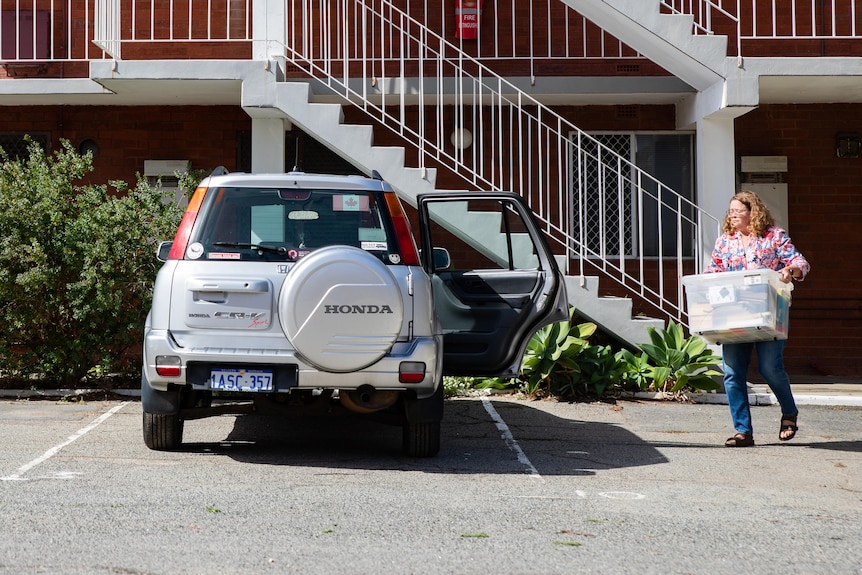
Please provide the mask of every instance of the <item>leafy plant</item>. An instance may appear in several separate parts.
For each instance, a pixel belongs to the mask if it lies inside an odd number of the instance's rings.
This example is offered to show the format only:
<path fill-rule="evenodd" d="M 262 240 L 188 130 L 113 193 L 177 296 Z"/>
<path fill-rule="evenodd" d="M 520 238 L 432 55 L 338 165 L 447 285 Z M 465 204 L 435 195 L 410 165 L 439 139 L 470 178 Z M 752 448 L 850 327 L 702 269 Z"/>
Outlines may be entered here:
<path fill-rule="evenodd" d="M 21 377 L 38 375 L 57 383 L 74 383 L 90 372 L 132 371 L 129 352 L 140 348 L 140 337 L 159 263 L 154 256 L 156 242 L 173 234 L 182 212 L 171 196 L 140 179 L 132 190 L 123 182 L 111 182 L 111 192 L 106 185 L 81 185 L 83 179 L 92 169 L 92 157 L 79 155 L 68 141 L 61 141 L 61 149 L 50 157 L 35 143 L 30 142 L 28 159 L 12 160 L 0 151 L 0 362 L 6 374 Z"/>
<path fill-rule="evenodd" d="M 616 358 L 621 366 L 620 375 L 620 382 L 623 388 L 627 389 L 642 390 L 648 389 L 652 383 L 654 366 L 651 365 L 649 356 L 644 352 L 636 355 L 627 349 L 622 349 L 616 353 Z"/>
<path fill-rule="evenodd" d="M 444 393 L 446 397 L 450 397 L 464 394 L 474 389 L 505 389 L 514 388 L 513 379 L 492 378 L 477 376 L 443 376 Z"/>
<path fill-rule="evenodd" d="M 178 180 L 178 188 L 188 197 L 190 197 L 200 182 L 205 178 L 210 175 L 211 170 L 195 169 L 189 169 L 188 171 L 182 172 L 178 171 L 174 173 Z"/>
<path fill-rule="evenodd" d="M 607 345 L 586 345 L 576 358 L 581 371 L 571 374 L 571 379 L 560 386 L 556 393 L 562 397 L 580 397 L 589 396 L 602 397 L 608 389 L 613 387 L 619 381 L 620 371 L 620 364 L 616 357 L 612 348 Z"/>
<path fill-rule="evenodd" d="M 685 339 L 682 327 L 671 320 L 666 329 L 647 328 L 651 343 L 640 345 L 643 352 L 638 358 L 630 352 L 622 351 L 617 355 L 627 364 L 623 374 L 623 380 L 636 384 L 639 388 L 674 393 L 687 389 L 696 390 L 713 390 L 719 387 L 713 378 L 722 373 L 710 368 L 721 363 L 721 358 L 711 352 L 705 340 L 695 334 Z"/>
<path fill-rule="evenodd" d="M 558 390 L 571 384 L 573 377 L 582 371 L 578 359 L 583 349 L 589 345 L 587 339 L 598 329 L 594 323 L 573 324 L 575 307 L 571 307 L 569 320 L 545 326 L 538 330 L 530 340 L 523 360 L 521 376 L 524 382 L 522 388 L 525 394 L 535 396 L 545 393 L 553 396 Z"/>

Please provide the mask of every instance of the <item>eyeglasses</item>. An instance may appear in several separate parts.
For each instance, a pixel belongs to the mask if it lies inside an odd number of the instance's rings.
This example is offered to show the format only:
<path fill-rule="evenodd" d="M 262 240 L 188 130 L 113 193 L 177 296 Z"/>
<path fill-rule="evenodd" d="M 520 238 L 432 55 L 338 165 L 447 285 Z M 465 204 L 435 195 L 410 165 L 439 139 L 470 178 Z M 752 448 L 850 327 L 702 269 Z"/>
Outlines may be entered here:
<path fill-rule="evenodd" d="M 741 215 L 746 213 L 750 211 L 749 209 L 729 209 L 727 214 L 737 215 Z"/>

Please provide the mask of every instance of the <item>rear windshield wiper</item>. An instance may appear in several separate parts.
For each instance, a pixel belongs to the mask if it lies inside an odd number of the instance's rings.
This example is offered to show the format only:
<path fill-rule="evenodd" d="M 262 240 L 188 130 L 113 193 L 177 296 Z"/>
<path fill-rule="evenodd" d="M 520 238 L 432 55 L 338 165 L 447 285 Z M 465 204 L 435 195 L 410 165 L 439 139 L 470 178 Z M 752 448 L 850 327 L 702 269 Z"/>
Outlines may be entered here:
<path fill-rule="evenodd" d="M 259 244 L 232 242 L 215 242 L 211 245 L 218 247 L 230 247 L 244 249 L 250 249 L 257 250 L 259 253 L 268 252 L 277 254 L 281 256 L 288 256 L 290 251 L 287 247 L 281 246 L 270 246 Z"/>

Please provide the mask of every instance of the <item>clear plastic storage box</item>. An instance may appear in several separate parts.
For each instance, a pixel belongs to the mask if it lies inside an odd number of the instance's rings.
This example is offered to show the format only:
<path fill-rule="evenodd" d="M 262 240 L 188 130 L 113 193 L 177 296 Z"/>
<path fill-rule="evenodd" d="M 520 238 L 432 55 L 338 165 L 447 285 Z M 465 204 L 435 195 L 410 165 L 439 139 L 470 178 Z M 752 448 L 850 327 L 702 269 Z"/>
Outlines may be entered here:
<path fill-rule="evenodd" d="M 779 273 L 769 269 L 760 269 L 684 276 L 681 280 L 685 290 L 689 320 L 689 328 L 691 333 L 700 335 L 710 343 L 720 344 L 782 339 L 788 338 L 789 320 L 789 310 L 793 285 L 781 282 Z"/>

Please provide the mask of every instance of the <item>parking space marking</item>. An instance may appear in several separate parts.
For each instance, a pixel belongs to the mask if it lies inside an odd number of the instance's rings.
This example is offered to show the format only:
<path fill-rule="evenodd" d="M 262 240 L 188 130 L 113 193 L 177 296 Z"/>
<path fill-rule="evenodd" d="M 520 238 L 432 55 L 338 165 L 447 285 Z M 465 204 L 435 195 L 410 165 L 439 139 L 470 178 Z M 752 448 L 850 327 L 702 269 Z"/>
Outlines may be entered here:
<path fill-rule="evenodd" d="M 49 459 L 55 455 L 62 449 L 94 429 L 131 402 L 123 402 L 97 418 L 91 423 L 70 436 L 63 442 L 51 448 L 39 457 L 20 467 L 14 474 L 4 477 L 0 477 L 1 481 L 22 481 L 27 480 L 22 476 L 33 468 Z"/>
<path fill-rule="evenodd" d="M 519 462 L 523 464 L 531 477 L 541 481 L 545 481 L 526 455 L 518 443 L 514 438 L 510 430 L 505 422 L 498 413 L 486 396 L 481 398 L 484 408 L 494 421 L 497 428 L 500 432 L 502 438 L 510 449 L 515 453 Z"/>

